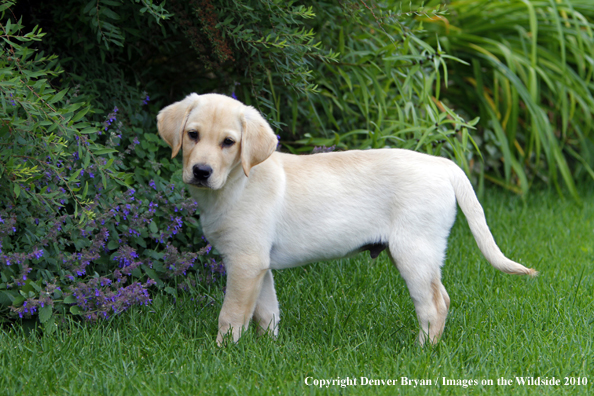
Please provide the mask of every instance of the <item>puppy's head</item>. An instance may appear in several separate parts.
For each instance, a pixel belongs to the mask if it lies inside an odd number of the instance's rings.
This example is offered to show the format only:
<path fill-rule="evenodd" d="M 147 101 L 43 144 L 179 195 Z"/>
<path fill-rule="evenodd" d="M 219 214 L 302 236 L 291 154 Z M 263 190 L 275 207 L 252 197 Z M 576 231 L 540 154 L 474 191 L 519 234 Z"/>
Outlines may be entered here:
<path fill-rule="evenodd" d="M 223 187 L 230 172 L 241 164 L 244 174 L 249 177 L 250 169 L 267 159 L 275 150 L 277 143 L 276 137 L 268 124 L 257 110 L 227 96 L 215 94 L 198 95 L 192 93 L 184 99 L 162 109 L 157 116 L 159 134 L 172 149 L 172 159 L 182 148 L 183 154 L 183 181 L 194 186 L 218 189 Z"/>

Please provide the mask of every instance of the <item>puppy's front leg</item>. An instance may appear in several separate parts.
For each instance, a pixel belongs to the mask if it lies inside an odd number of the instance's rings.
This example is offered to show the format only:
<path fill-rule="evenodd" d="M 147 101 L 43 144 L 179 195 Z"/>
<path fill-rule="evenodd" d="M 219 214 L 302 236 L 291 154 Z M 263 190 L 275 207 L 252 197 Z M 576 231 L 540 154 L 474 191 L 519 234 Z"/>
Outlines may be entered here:
<path fill-rule="evenodd" d="M 219 318 L 219 332 L 217 338 L 217 344 L 222 345 L 223 341 L 223 337 L 231 331 L 234 343 L 238 341 L 244 328 L 247 329 L 255 308 L 257 299 L 260 294 L 264 277 L 267 273 L 267 269 L 261 270 L 259 263 L 255 264 L 253 260 L 244 261 L 245 256 L 240 263 L 234 264 L 233 260 L 229 260 L 230 266 L 228 264 L 226 293 Z"/>

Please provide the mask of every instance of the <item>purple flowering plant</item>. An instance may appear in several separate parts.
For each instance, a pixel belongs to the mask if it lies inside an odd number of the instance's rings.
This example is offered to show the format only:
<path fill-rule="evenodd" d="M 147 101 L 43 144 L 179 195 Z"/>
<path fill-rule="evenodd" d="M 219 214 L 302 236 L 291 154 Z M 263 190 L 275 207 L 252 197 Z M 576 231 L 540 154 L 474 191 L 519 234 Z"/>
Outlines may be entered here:
<path fill-rule="evenodd" d="M 73 155 L 62 162 L 66 173 L 75 174 L 79 185 L 89 186 L 87 195 L 91 197 L 82 208 L 85 217 L 73 212 L 73 202 L 61 185 L 59 176 L 38 178 L 27 187 L 32 195 L 54 191 L 61 205 L 57 211 L 19 199 L 5 200 L 0 208 L 0 321 L 38 316 L 43 323 L 52 323 L 60 315 L 71 313 L 91 321 L 106 319 L 135 305 L 145 305 L 151 302 L 150 290 L 161 288 L 176 297 L 178 290 L 195 290 L 198 283 L 214 283 L 224 274 L 224 267 L 201 236 L 199 224 L 196 219 L 197 203 L 189 199 L 181 183 L 173 183 L 162 176 L 168 174 L 160 166 L 158 174 L 154 172 L 158 149 L 152 153 L 144 152 L 148 169 L 135 169 L 136 184 L 122 186 L 120 180 L 114 181 L 107 175 L 107 187 L 93 181 L 92 164 L 79 170 L 80 156 Z M 120 170 L 130 169 L 138 160 L 138 147 L 144 138 L 152 139 L 148 133 L 141 138 L 137 135 L 124 136 L 133 129 L 118 126 L 128 145 L 115 144 L 109 135 L 102 134 L 106 146 L 120 149 L 98 161 L 111 162 Z M 95 139 L 102 139 L 98 132 Z"/>
<path fill-rule="evenodd" d="M 47 82 L 61 72 L 46 65 L 54 59 L 38 57 L 27 60 L 6 60 L 7 68 L 22 78 L 15 83 L 9 72 L 0 77 L 0 81 L 11 81 L 0 86 L 0 100 L 8 104 L 0 119 L 0 322 L 36 318 L 48 328 L 59 318 L 69 314 L 92 321 L 109 318 L 134 306 L 150 304 L 153 293 L 160 289 L 176 297 L 179 290 L 194 292 L 200 287 L 214 283 L 224 275 L 224 265 L 204 239 L 197 218 L 197 205 L 188 195 L 180 181 L 178 160 L 170 161 L 168 149 L 157 135 L 155 121 L 156 108 L 152 108 L 147 92 L 133 91 L 102 109 L 85 101 L 84 86 L 71 92 L 54 90 Z M 19 25 L 15 22 L 7 32 L 6 40 L 18 34 Z M 24 46 L 11 48 L 15 59 Z"/>

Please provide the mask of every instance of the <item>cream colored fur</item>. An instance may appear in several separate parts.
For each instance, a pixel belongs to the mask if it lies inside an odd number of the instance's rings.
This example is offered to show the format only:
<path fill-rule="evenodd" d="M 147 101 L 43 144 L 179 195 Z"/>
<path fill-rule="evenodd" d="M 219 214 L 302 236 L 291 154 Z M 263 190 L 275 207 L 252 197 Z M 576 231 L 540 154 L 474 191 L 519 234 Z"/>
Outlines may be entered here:
<path fill-rule="evenodd" d="M 205 236 L 222 255 L 227 269 L 227 289 L 219 319 L 218 343 L 229 331 L 236 342 L 253 317 L 263 332 L 278 333 L 279 309 L 271 270 L 288 268 L 313 262 L 347 256 L 370 244 L 384 244 L 406 283 L 415 306 L 420 325 L 419 342 L 437 342 L 443 331 L 450 301 L 441 279 L 441 267 L 444 261 L 448 236 L 456 215 L 456 201 L 460 205 L 481 251 L 494 267 L 506 273 L 536 275 L 535 271 L 508 259 L 499 250 L 487 225 L 483 210 L 465 173 L 450 160 L 401 149 L 358 150 L 299 156 L 275 152 L 277 138 L 258 111 L 226 96 L 214 94 L 203 95 L 191 94 L 183 100 L 166 107 L 158 115 L 158 130 L 163 139 L 170 145 L 175 156 L 181 148 L 183 152 L 183 180 L 200 206 L 200 218 Z M 213 170 L 205 180 L 198 168 Z"/>

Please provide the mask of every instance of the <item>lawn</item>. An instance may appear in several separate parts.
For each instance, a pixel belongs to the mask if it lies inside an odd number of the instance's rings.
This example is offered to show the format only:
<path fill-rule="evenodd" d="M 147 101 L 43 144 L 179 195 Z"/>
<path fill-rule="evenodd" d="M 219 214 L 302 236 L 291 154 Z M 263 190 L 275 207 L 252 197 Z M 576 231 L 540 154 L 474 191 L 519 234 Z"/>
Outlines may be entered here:
<path fill-rule="evenodd" d="M 276 272 L 275 277 L 282 314 L 279 337 L 275 340 L 248 332 L 239 343 L 222 348 L 216 346 L 217 319 L 223 294 L 216 289 L 203 291 L 214 299 L 210 305 L 186 295 L 175 300 L 159 294 L 150 306 L 135 309 L 108 322 L 92 325 L 70 321 L 50 335 L 7 327 L 0 329 L 0 388 L 3 394 L 159 395 L 178 394 L 312 394 L 316 393 L 419 394 L 536 394 L 589 394 L 594 390 L 594 274 L 594 187 L 582 188 L 583 207 L 549 192 L 534 192 L 525 200 L 497 190 L 488 190 L 483 200 L 488 222 L 504 254 L 541 272 L 535 279 L 504 274 L 493 269 L 481 255 L 461 213 L 452 232 L 442 280 L 453 300 L 443 339 L 437 346 L 421 348 L 414 342 L 418 331 L 413 305 L 402 279 L 384 252 L 373 262 L 366 253 L 347 259 Z M 538 380 L 559 380 L 559 385 L 520 385 L 516 377 Z M 337 380 L 327 387 L 319 387 L 322 380 Z M 347 379 L 353 383 L 342 388 L 339 381 Z"/>

